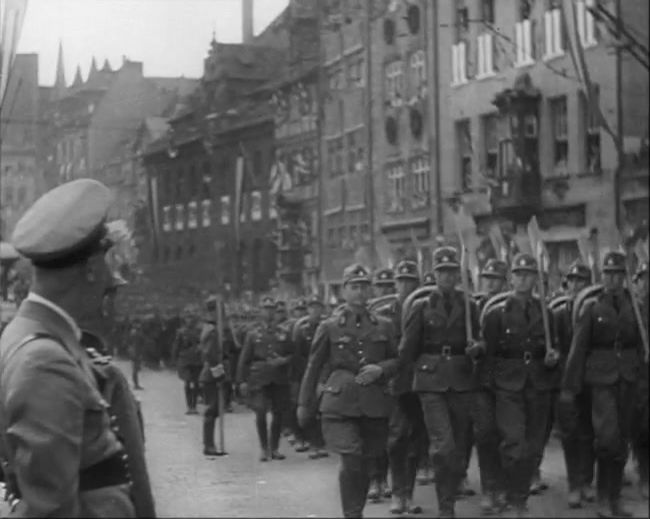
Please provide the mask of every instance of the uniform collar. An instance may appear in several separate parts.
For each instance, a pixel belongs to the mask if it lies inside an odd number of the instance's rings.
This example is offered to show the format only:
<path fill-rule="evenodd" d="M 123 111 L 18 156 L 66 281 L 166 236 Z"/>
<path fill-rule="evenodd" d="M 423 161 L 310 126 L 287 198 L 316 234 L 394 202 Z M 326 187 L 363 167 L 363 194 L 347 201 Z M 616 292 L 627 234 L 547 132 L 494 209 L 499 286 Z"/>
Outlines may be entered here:
<path fill-rule="evenodd" d="M 29 292 L 26 300 L 46 307 L 60 316 L 70 327 L 74 334 L 75 338 L 79 341 L 81 340 L 82 334 L 81 330 L 70 314 L 58 305 L 46 298 L 33 292 Z"/>

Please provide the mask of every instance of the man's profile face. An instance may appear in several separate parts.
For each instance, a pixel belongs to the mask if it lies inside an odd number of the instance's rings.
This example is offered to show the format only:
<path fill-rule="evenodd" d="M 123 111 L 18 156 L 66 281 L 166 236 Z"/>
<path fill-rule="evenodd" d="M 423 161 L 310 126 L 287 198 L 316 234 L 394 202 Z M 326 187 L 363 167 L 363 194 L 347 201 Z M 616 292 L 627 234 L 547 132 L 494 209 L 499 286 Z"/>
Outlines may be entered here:
<path fill-rule="evenodd" d="M 411 279 L 396 279 L 396 285 L 398 297 L 403 298 L 407 297 L 411 293 L 418 287 L 418 281 Z"/>
<path fill-rule="evenodd" d="M 491 295 L 499 293 L 503 291 L 505 283 L 505 280 L 501 278 L 486 276 L 482 278 L 483 288 L 486 293 Z"/>
<path fill-rule="evenodd" d="M 572 277 L 567 280 L 567 285 L 569 293 L 573 296 L 577 295 L 581 291 L 589 285 L 588 281 L 578 278 Z"/>
<path fill-rule="evenodd" d="M 603 282 L 604 287 L 609 290 L 620 290 L 623 288 L 625 281 L 625 273 L 621 272 L 604 272 L 602 276 Z"/>
<path fill-rule="evenodd" d="M 518 293 L 523 294 L 527 294 L 531 293 L 536 284 L 538 277 L 536 273 L 525 271 L 520 271 L 513 273 L 512 280 L 513 290 Z"/>
<path fill-rule="evenodd" d="M 460 278 L 460 274 L 459 269 L 453 268 L 441 268 L 435 271 L 436 283 L 440 290 L 445 291 L 449 291 L 455 288 L 458 283 Z"/>

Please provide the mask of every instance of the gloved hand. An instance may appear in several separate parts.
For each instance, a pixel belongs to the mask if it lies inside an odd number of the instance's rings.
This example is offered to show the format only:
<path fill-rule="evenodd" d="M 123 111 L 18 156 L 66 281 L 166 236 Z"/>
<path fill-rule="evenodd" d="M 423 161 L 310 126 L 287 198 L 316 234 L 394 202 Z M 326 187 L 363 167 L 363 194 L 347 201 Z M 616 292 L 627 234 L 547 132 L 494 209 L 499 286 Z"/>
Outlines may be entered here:
<path fill-rule="evenodd" d="M 215 366 L 212 366 L 209 368 L 212 375 L 216 380 L 218 380 L 224 377 L 225 377 L 225 370 L 223 364 L 220 363 Z"/>
<path fill-rule="evenodd" d="M 486 348 L 484 341 L 473 341 L 468 344 L 465 350 L 466 354 L 473 360 L 478 360 L 479 357 L 485 352 Z"/>
<path fill-rule="evenodd" d="M 375 364 L 367 364 L 362 367 L 360 371 L 355 378 L 355 382 L 363 386 L 365 386 L 374 383 L 383 374 L 383 370 L 379 365 Z"/>
<path fill-rule="evenodd" d="M 560 357 L 559 353 L 555 349 L 551 349 L 551 350 L 547 352 L 544 361 L 545 366 L 550 368 L 554 367 L 558 364 Z"/>

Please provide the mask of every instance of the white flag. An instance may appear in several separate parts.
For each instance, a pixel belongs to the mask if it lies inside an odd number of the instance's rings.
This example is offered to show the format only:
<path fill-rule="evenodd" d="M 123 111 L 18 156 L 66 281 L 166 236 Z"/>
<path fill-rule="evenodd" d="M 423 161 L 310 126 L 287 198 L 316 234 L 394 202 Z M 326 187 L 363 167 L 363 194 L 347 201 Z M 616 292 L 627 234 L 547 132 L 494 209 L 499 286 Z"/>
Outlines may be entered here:
<path fill-rule="evenodd" d="M 0 3 L 0 108 L 2 108 L 5 95 L 23 23 L 27 5 L 27 0 L 3 0 Z"/>

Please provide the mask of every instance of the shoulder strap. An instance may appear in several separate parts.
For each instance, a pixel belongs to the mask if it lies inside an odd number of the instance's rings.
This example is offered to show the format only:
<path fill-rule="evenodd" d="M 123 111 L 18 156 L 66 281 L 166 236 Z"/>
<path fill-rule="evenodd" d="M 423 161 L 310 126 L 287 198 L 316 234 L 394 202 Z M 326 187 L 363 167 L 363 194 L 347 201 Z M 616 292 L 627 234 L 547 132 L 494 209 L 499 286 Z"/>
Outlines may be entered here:
<path fill-rule="evenodd" d="M 61 345 L 67 350 L 67 349 L 63 342 L 57 337 L 53 335 L 43 332 L 39 332 L 31 334 L 24 337 L 13 350 L 9 358 L 14 355 L 17 351 L 29 343 L 41 339 L 48 339 L 56 342 Z"/>

